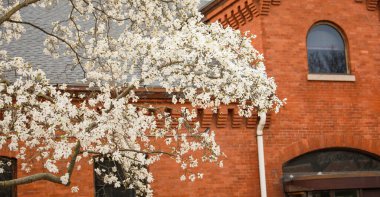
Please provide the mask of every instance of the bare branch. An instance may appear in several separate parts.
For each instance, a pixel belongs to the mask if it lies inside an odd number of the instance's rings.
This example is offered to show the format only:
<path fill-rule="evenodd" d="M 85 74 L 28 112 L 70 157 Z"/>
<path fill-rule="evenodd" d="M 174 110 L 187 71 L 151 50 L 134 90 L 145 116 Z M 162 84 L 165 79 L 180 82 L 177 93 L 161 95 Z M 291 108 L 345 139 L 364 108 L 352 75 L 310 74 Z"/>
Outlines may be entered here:
<path fill-rule="evenodd" d="M 118 151 L 123 152 L 132 152 L 145 154 L 149 155 L 150 154 L 164 154 L 169 156 L 172 157 L 176 156 L 176 154 L 171 153 L 163 151 L 143 151 L 132 149 L 122 149 Z M 94 151 L 88 150 L 90 151 L 84 151 L 80 153 L 86 152 L 92 154 L 102 154 L 102 153 Z"/>
<path fill-rule="evenodd" d="M 45 180 L 56 183 L 61 184 L 62 184 L 62 181 L 59 179 L 61 178 L 50 173 L 39 173 L 37 174 L 36 174 L 20 178 L 11 180 L 4 181 L 0 181 L 0 188 L 3 187 L 10 187 L 12 186 L 26 184 L 31 183 L 36 181 Z"/>
<path fill-rule="evenodd" d="M 49 101 L 54 103 L 54 99 L 53 98 L 41 93 L 37 95 Z"/>
<path fill-rule="evenodd" d="M 0 188 L 3 187 L 9 187 L 19 185 L 26 184 L 42 180 L 46 180 L 54 183 L 63 184 L 61 180 L 60 177 L 54 175 L 50 173 L 40 173 L 36 174 L 20 178 L 4 181 L 0 181 Z M 80 142 L 78 141 L 75 146 L 74 151 L 71 158 L 67 172 L 69 176 L 67 184 L 64 184 L 66 186 L 70 185 L 70 180 L 73 170 L 74 169 L 77 157 L 80 153 Z"/>
<path fill-rule="evenodd" d="M 9 20 L 12 16 L 12 15 L 23 8 L 28 6 L 29 5 L 37 2 L 41 0 L 25 0 L 25 1 L 21 3 L 16 5 L 16 6 L 11 9 L 6 13 L 2 16 L 0 18 L 0 24 L 1 26 L 4 22 Z"/>
<path fill-rule="evenodd" d="M 67 171 L 69 176 L 68 180 L 69 180 L 67 184 L 68 186 L 70 183 L 70 181 L 73 170 L 74 169 L 77 157 L 80 152 L 80 142 L 79 140 L 76 144 L 76 145 L 74 149 L 73 156 L 72 154 L 71 160 L 68 167 L 68 171 Z"/>
<path fill-rule="evenodd" d="M 70 43 L 64 39 L 54 34 L 48 32 L 44 29 L 32 23 L 23 21 L 17 21 L 9 19 L 7 21 L 12 23 L 25 24 L 33 27 L 39 30 L 47 35 L 51 36 L 66 44 L 71 50 L 75 55 L 76 59 L 78 63 L 81 67 L 83 71 L 84 73 L 85 71 L 81 63 L 80 57 L 81 58 L 85 58 L 83 57 L 82 57 Z"/>

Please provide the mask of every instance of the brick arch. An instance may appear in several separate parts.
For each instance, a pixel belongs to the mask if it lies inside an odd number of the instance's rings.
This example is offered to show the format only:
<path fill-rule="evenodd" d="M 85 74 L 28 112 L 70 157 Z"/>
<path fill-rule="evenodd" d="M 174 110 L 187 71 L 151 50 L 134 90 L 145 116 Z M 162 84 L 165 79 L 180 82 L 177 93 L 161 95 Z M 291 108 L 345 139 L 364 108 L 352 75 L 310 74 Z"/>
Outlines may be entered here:
<path fill-rule="evenodd" d="M 346 45 L 347 41 L 348 43 L 347 34 L 345 30 L 341 25 L 334 21 L 329 18 L 319 18 L 321 19 L 316 19 L 316 20 L 309 24 L 307 32 L 305 39 L 307 39 L 308 34 L 309 34 L 311 29 L 315 26 L 319 24 L 324 24 L 329 25 L 338 31 L 341 35 Z"/>
<path fill-rule="evenodd" d="M 342 148 L 349 148 L 361 150 L 370 153 L 377 155 L 380 155 L 380 140 L 371 139 L 358 135 L 347 134 L 345 135 L 327 135 L 315 137 L 311 137 L 306 139 L 303 139 L 289 145 L 289 146 L 282 148 L 279 152 L 278 158 L 279 158 L 281 164 L 282 164 L 296 157 L 312 151 L 315 151 L 320 149 L 333 148 L 339 147 Z"/>

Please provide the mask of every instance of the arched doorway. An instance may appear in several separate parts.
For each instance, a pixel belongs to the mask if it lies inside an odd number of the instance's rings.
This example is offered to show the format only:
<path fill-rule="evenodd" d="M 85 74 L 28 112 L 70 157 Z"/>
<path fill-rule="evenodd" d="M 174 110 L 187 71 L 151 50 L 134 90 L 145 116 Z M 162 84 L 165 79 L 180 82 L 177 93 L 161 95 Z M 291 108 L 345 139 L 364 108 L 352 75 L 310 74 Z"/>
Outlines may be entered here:
<path fill-rule="evenodd" d="M 287 162 L 283 166 L 283 183 L 286 196 L 291 197 L 376 197 L 380 196 L 380 157 L 363 151 L 345 148 L 332 148 L 328 149 L 324 149 L 311 152 L 301 155 Z"/>

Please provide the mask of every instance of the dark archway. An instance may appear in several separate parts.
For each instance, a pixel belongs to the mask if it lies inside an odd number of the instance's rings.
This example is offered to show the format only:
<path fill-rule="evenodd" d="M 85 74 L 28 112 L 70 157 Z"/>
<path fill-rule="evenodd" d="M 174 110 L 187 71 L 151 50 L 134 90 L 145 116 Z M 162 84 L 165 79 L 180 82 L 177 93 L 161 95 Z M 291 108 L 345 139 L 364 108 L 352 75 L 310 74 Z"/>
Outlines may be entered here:
<path fill-rule="evenodd" d="M 346 148 L 330 148 L 310 152 L 299 156 L 287 162 L 283 165 L 283 180 L 284 190 L 288 196 L 293 197 L 365 197 L 380 196 L 380 157 L 370 153 L 359 150 Z"/>
<path fill-rule="evenodd" d="M 14 158 L 7 157 L 3 156 L 0 156 L 0 181 L 11 180 L 16 178 L 17 176 L 17 160 Z M 13 187 L 1 188 L 0 189 L 0 196 L 3 197 L 16 197 L 17 195 L 16 186 L 11 186 Z"/>

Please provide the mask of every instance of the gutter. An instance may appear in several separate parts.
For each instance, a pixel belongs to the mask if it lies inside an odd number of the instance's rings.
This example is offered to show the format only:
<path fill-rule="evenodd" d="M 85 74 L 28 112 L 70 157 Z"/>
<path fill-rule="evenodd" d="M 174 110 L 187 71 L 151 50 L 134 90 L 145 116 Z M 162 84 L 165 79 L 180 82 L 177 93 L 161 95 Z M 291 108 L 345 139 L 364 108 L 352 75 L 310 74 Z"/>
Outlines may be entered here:
<path fill-rule="evenodd" d="M 265 167 L 264 152 L 263 135 L 263 131 L 266 121 L 266 113 L 264 112 L 259 112 L 258 117 L 260 118 L 259 122 L 257 126 L 257 139 L 258 151 L 259 171 L 260 185 L 261 197 L 267 197 L 266 182 Z"/>

